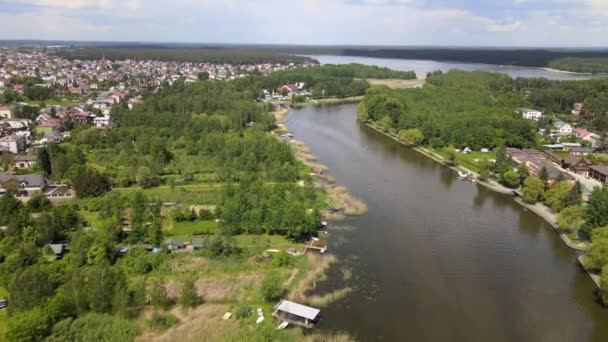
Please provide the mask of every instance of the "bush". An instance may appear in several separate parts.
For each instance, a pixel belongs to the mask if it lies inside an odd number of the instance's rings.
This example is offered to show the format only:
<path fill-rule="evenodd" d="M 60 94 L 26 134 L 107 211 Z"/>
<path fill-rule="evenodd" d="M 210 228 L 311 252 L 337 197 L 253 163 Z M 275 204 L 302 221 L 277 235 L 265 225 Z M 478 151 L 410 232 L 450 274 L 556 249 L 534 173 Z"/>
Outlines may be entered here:
<path fill-rule="evenodd" d="M 235 317 L 238 319 L 240 319 L 248 317 L 252 315 L 252 310 L 250 307 L 246 306 L 240 306 L 235 309 Z"/>
<path fill-rule="evenodd" d="M 180 304 L 185 308 L 193 308 L 200 304 L 200 299 L 197 292 L 195 281 L 193 278 L 189 277 L 182 284 L 181 294 L 180 299 Z"/>
<path fill-rule="evenodd" d="M 9 341 L 41 341 L 48 333 L 50 320 L 42 307 L 37 306 L 31 310 L 19 312 L 12 314 L 9 320 L 6 336 Z"/>
<path fill-rule="evenodd" d="M 152 282 L 149 295 L 151 303 L 155 308 L 160 309 L 167 309 L 171 304 L 169 299 L 167 295 L 165 283 L 162 279 L 157 279 Z"/>
<path fill-rule="evenodd" d="M 281 252 L 273 255 L 272 264 L 277 267 L 286 267 L 290 266 L 294 264 L 294 257 L 291 255 L 285 252 Z"/>
<path fill-rule="evenodd" d="M 501 175 L 500 182 L 504 186 L 509 188 L 514 189 L 518 188 L 520 184 L 520 179 L 519 174 L 511 170 L 509 170 Z"/>
<path fill-rule="evenodd" d="M 179 323 L 179 319 L 171 313 L 161 313 L 155 311 L 147 322 L 148 326 L 153 329 L 164 330 L 169 328 Z"/>
<path fill-rule="evenodd" d="M 275 302 L 279 300 L 283 297 L 285 290 L 281 285 L 281 281 L 277 274 L 273 273 L 269 273 L 263 280 L 260 288 L 262 296 L 266 301 L 271 303 Z"/>
<path fill-rule="evenodd" d="M 50 341 L 75 341 L 122 342 L 133 341 L 138 332 L 135 326 L 129 321 L 106 314 L 88 313 L 73 320 L 69 318 L 55 324 Z"/>
<path fill-rule="evenodd" d="M 200 209 L 198 215 L 199 220 L 205 221 L 210 220 L 214 218 L 214 215 L 212 211 L 207 209 Z"/>

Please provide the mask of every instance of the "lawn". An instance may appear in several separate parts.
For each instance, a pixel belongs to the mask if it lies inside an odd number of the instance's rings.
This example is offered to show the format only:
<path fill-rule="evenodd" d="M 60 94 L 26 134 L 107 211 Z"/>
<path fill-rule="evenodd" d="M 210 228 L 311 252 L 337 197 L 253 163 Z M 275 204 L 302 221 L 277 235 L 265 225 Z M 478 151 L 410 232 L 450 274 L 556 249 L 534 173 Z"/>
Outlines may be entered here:
<path fill-rule="evenodd" d="M 456 153 L 456 162 L 460 165 L 469 169 L 476 172 L 479 172 L 479 162 L 483 159 L 491 160 L 496 158 L 496 154 L 492 152 L 488 153 L 484 153 L 477 151 L 473 151 L 467 154 L 460 152 Z M 436 154 L 442 156 L 445 160 L 446 156 L 442 150 L 436 150 L 428 147 L 429 150 Z"/>
<path fill-rule="evenodd" d="M 211 185 L 194 185 L 176 186 L 173 190 L 168 186 L 163 186 L 146 189 L 142 189 L 138 187 L 124 188 L 115 188 L 115 190 L 124 192 L 141 190 L 146 195 L 151 197 L 160 199 L 163 202 L 169 202 L 189 204 L 206 205 L 216 204 L 222 194 L 224 184 L 215 184 Z"/>
<path fill-rule="evenodd" d="M 0 312 L 0 340 L 4 341 L 4 336 L 6 332 L 8 320 L 7 311 L 6 309 L 1 311 Z M 8 296 L 8 292 L 4 287 L 0 287 L 0 299 L 7 298 Z"/>
<path fill-rule="evenodd" d="M 188 221 L 178 222 L 172 222 L 165 230 L 165 234 L 168 236 L 172 236 L 189 241 L 193 235 L 211 235 L 215 233 L 217 229 L 218 223 L 214 220 L 210 220 L 208 221 L 198 221 L 192 222 Z"/>

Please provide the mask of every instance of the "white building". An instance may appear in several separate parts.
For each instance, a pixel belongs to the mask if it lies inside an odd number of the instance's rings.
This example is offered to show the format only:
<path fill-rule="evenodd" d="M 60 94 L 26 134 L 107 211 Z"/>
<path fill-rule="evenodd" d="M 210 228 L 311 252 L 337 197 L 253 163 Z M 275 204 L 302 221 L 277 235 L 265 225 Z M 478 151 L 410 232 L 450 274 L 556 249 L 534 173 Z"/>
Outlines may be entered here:
<path fill-rule="evenodd" d="M 519 108 L 516 112 L 522 115 L 522 118 L 530 120 L 539 121 L 542 116 L 542 112 L 541 111 L 524 108 Z"/>
<path fill-rule="evenodd" d="M 0 106 L 0 118 L 12 118 L 12 114 L 11 107 L 9 106 Z"/>
<path fill-rule="evenodd" d="M 554 132 L 559 134 L 562 135 L 570 135 L 573 133 L 573 129 L 571 125 L 560 120 L 559 120 L 555 122 L 555 125 L 556 129 Z"/>
<path fill-rule="evenodd" d="M 14 135 L 10 135 L 12 136 L 7 136 L 0 138 L 0 148 L 14 154 L 18 153 L 25 150 L 25 137 Z"/>
<path fill-rule="evenodd" d="M 106 116 L 99 117 L 95 117 L 93 120 L 95 126 L 99 128 L 107 127 L 113 125 L 113 123 L 109 116 L 105 115 Z"/>

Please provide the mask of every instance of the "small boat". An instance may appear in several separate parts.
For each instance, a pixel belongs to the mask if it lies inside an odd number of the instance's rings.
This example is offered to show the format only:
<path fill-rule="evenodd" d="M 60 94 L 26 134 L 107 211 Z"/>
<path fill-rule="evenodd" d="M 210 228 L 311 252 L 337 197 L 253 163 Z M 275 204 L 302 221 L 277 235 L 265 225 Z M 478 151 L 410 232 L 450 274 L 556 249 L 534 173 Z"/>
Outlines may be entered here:
<path fill-rule="evenodd" d="M 277 330 L 281 330 L 286 328 L 289 324 L 289 322 L 285 321 L 281 323 L 277 326 Z"/>
<path fill-rule="evenodd" d="M 461 180 L 467 180 L 468 178 L 468 174 L 464 172 L 460 171 L 458 171 L 458 174 Z"/>

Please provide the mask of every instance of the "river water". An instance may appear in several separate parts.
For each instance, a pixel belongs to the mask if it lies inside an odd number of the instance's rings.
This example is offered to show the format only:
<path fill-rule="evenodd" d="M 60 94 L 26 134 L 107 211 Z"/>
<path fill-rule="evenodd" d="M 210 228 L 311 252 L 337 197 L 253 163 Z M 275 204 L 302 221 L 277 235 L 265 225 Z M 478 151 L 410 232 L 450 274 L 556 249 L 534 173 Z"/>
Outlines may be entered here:
<path fill-rule="evenodd" d="M 331 224 L 330 252 L 338 256 L 340 261 L 320 288 L 330 290 L 342 287 L 346 283 L 355 288 L 347 297 L 322 310 L 323 319 L 320 329 L 328 331 L 344 331 L 363 341 L 608 341 L 608 312 L 597 303 L 592 282 L 576 263 L 576 252 L 566 247 L 547 223 L 515 203 L 511 196 L 494 193 L 481 186 L 459 180 L 454 172 L 358 123 L 356 119 L 356 104 L 311 106 L 293 110 L 285 120 L 297 138 L 308 144 L 321 162 L 329 167 L 329 173 L 370 206 L 367 214 Z M 339 269 L 352 269 L 352 278 L 346 281 Z"/>
<path fill-rule="evenodd" d="M 354 63 L 370 65 L 375 65 L 401 71 L 407 71 L 411 70 L 415 71 L 418 77 L 423 77 L 429 72 L 439 70 L 446 72 L 452 69 L 458 69 L 468 71 L 481 70 L 483 71 L 505 73 L 515 78 L 520 77 L 540 77 L 557 80 L 583 80 L 593 78 L 608 77 L 608 75 L 592 75 L 569 73 L 545 70 L 541 68 L 523 67 L 505 66 L 475 63 L 444 62 L 427 60 L 415 60 L 393 59 L 346 56 L 324 55 L 307 55 L 317 60 L 322 64 L 345 64 Z"/>

